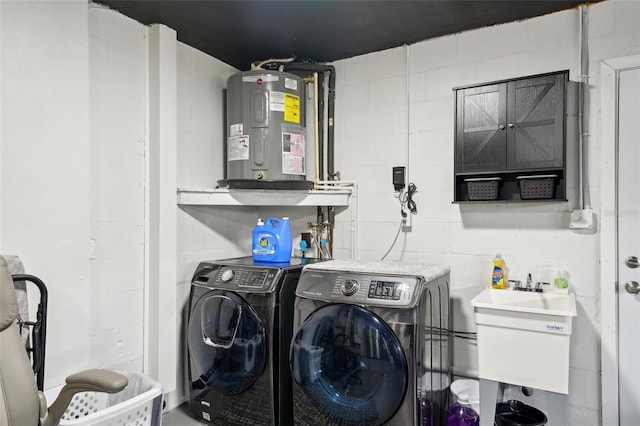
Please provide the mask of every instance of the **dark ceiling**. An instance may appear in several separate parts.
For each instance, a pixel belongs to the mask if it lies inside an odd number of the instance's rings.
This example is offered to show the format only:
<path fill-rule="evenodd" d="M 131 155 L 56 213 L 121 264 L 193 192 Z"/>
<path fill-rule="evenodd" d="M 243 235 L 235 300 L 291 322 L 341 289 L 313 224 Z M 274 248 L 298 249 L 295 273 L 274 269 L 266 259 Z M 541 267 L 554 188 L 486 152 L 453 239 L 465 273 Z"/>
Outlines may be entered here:
<path fill-rule="evenodd" d="M 295 57 L 320 62 L 328 62 L 395 47 L 466 30 L 538 16 L 574 7 L 585 2 L 572 0 L 416 0 L 412 1 L 356 0 L 291 0 L 287 1 L 263 0 L 94 0 L 144 24 L 162 23 L 176 30 L 178 40 L 229 64 L 241 70 L 249 70 L 251 62 L 267 59 Z"/>

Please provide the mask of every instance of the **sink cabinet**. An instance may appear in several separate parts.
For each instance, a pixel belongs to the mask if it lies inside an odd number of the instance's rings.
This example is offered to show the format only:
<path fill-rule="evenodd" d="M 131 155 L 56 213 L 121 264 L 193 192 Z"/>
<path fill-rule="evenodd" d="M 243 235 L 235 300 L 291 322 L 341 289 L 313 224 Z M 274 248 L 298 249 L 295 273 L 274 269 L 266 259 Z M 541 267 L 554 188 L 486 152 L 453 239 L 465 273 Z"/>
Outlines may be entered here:
<path fill-rule="evenodd" d="M 577 314 L 574 294 L 523 292 L 508 290 L 499 290 L 487 288 L 471 301 L 478 335 L 479 378 L 531 387 L 564 394 L 568 393 L 570 340 L 573 317 Z"/>
<path fill-rule="evenodd" d="M 454 202 L 468 201 L 467 185 L 469 179 L 500 178 L 500 192 L 494 201 L 504 201 L 521 200 L 517 177 L 536 175 L 556 176 L 553 196 L 543 198 L 561 200 L 566 198 L 565 192 L 566 98 L 568 71 L 563 71 L 474 86 L 455 88 L 455 177 Z"/>
<path fill-rule="evenodd" d="M 555 292 L 525 292 L 486 288 L 471 301 L 477 330 L 478 359 L 480 386 L 480 426 L 493 426 L 496 402 L 502 402 L 505 383 L 546 391 L 548 426 L 567 425 L 567 395 L 569 391 L 569 375 L 570 341 L 573 319 L 577 314 L 575 295 L 571 293 Z"/>

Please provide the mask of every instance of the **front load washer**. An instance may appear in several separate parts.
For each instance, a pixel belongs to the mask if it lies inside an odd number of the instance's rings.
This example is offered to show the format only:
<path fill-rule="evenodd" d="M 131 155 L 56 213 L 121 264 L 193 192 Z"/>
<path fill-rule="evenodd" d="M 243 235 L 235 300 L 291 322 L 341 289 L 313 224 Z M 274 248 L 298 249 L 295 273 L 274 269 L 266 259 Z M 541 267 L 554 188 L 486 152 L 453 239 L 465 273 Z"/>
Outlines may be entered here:
<path fill-rule="evenodd" d="M 190 411 L 194 417 L 219 425 L 292 425 L 291 392 L 291 379 L 287 357 L 292 331 L 292 313 L 296 286 L 303 266 L 318 261 L 313 259 L 292 258 L 287 264 L 256 263 L 251 256 L 231 259 L 201 262 L 193 275 L 189 303 L 189 313 L 187 337 L 188 355 L 188 394 Z"/>
<path fill-rule="evenodd" d="M 304 267 L 297 287 L 294 311 L 294 331 L 290 347 L 290 366 L 294 383 L 293 396 L 294 425 L 380 426 L 437 425 L 443 424 L 450 373 L 451 346 L 449 332 L 449 267 L 436 265 L 428 266 L 399 263 L 339 261 L 335 260 Z"/>

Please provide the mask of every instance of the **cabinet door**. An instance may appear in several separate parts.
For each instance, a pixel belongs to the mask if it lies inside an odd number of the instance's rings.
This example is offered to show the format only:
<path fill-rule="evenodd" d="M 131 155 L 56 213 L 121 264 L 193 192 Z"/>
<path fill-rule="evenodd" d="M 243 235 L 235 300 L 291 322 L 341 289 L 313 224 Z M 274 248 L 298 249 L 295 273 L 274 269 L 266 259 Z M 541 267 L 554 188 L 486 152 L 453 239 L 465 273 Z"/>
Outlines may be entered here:
<path fill-rule="evenodd" d="M 505 129 L 506 107 L 506 84 L 503 83 L 458 90 L 456 96 L 456 172 L 497 171 L 506 169 L 506 134 Z"/>
<path fill-rule="evenodd" d="M 564 147 L 565 110 L 564 99 L 566 73 L 550 75 L 508 82 L 507 135 L 507 169 L 556 168 L 563 167 Z"/>

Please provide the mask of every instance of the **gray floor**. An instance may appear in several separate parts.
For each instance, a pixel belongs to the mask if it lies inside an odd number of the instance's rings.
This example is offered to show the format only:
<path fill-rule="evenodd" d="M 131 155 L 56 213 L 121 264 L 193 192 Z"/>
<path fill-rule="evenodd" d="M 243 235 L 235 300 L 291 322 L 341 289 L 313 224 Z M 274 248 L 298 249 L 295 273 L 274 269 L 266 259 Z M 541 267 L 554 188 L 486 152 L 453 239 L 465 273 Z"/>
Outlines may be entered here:
<path fill-rule="evenodd" d="M 184 404 L 176 408 L 163 415 L 162 422 L 162 426 L 192 426 L 205 425 L 208 423 L 201 422 L 194 418 L 189 415 L 187 411 L 187 406 Z"/>

